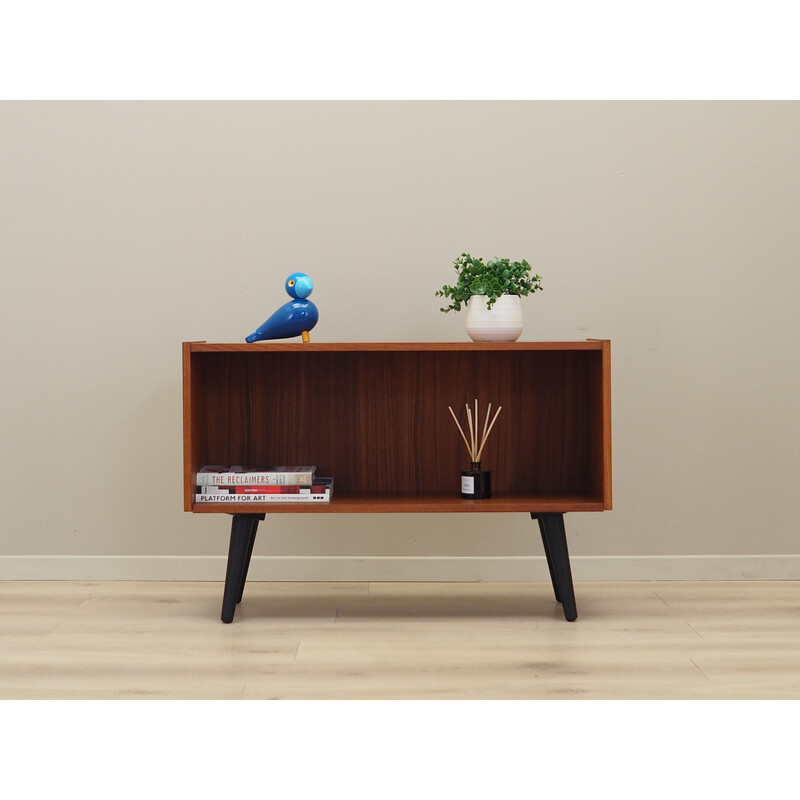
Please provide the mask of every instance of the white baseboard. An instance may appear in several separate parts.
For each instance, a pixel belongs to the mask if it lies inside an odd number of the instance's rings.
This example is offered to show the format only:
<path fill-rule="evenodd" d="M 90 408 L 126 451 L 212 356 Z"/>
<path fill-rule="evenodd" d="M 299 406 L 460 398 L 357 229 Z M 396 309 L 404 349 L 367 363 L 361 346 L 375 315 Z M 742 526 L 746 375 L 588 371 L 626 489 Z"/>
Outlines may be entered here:
<path fill-rule="evenodd" d="M 548 581 L 549 577 L 544 556 L 498 557 L 363 557 L 341 556 L 300 557 L 290 556 L 253 556 L 247 580 L 279 581 Z M 800 555 L 686 556 L 572 556 L 572 578 L 576 581 L 722 580 L 800 580 Z M 222 581 L 225 575 L 226 556 L 0 556 L 0 580 L 121 580 Z"/>

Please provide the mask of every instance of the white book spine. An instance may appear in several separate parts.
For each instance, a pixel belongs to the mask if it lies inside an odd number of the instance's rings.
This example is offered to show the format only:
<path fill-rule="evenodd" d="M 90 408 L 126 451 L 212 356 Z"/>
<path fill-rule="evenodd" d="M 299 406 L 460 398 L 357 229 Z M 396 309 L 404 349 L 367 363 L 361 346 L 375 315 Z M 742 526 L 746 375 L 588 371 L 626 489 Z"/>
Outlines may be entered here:
<path fill-rule="evenodd" d="M 258 473 L 232 472 L 197 472 L 197 486 L 218 486 L 261 485 L 265 486 L 276 485 L 288 485 L 311 486 L 313 482 L 314 472 L 262 472 Z"/>
<path fill-rule="evenodd" d="M 288 503 L 330 502 L 330 491 L 323 494 L 235 494 L 223 493 L 195 494 L 195 502 L 204 503 L 210 502 L 217 503 Z"/>

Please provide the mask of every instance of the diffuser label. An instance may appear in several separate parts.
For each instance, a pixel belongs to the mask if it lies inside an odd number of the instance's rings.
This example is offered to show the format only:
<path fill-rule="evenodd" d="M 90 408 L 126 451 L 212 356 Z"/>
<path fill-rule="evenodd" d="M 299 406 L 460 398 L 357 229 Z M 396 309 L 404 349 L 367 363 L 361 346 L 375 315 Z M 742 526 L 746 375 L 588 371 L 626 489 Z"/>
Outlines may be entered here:
<path fill-rule="evenodd" d="M 475 494 L 475 480 L 474 476 L 462 476 L 461 481 L 461 492 L 464 494 Z"/>

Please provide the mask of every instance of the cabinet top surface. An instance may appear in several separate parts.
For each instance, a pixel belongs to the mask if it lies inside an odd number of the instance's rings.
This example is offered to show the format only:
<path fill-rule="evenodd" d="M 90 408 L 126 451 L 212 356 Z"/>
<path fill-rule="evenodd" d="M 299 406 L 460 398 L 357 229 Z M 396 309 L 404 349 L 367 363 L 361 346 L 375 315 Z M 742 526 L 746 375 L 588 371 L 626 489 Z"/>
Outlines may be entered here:
<path fill-rule="evenodd" d="M 183 342 L 193 352 L 293 352 L 298 351 L 315 352 L 378 351 L 388 352 L 397 351 L 403 352 L 418 351 L 514 351 L 537 350 L 600 350 L 611 340 L 588 339 L 579 341 L 484 342 L 343 342 L 339 343 L 317 342 L 281 342 L 231 343 Z"/>

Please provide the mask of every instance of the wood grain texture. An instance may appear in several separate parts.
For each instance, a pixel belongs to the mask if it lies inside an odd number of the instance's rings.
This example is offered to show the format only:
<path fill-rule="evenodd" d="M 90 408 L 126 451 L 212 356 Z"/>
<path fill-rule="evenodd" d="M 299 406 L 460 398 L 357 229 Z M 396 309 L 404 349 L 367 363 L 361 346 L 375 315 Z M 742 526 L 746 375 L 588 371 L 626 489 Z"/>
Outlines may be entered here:
<path fill-rule="evenodd" d="M 320 475 L 335 477 L 334 501 L 313 511 L 484 511 L 476 504 L 453 507 L 451 499 L 459 500 L 460 471 L 469 467 L 469 457 L 448 410 L 449 405 L 464 415 L 464 405 L 478 400 L 480 409 L 504 407 L 482 457 L 483 467 L 492 471 L 493 491 L 500 502 L 494 510 L 601 510 L 610 506 L 609 350 L 605 342 L 565 343 L 484 343 L 349 344 L 185 345 L 184 380 L 185 459 L 184 494 L 187 511 L 197 469 L 204 464 L 316 464 Z M 206 513 L 234 513 L 229 505 L 203 504 L 192 509 Z M 258 511 L 305 512 L 311 508 L 259 506 Z M 555 509 L 553 499 L 568 498 L 568 505 Z"/>
<path fill-rule="evenodd" d="M 258 506 L 267 513 L 329 513 L 332 509 L 339 513 L 449 513 L 548 512 L 558 513 L 575 512 L 596 512 L 604 510 L 603 502 L 578 495 L 553 495 L 537 496 L 529 494 L 498 493 L 494 491 L 491 498 L 483 500 L 462 499 L 459 494 L 452 490 L 442 493 L 394 492 L 386 494 L 343 494 L 334 492 L 335 501 L 330 504 L 312 503 L 299 509 L 293 504 L 277 504 L 266 507 Z M 194 506 L 195 513 L 249 513 L 252 506 L 248 504 L 244 512 L 241 507 L 234 511 L 229 504 L 223 508 L 211 503 L 201 503 Z"/>
<path fill-rule="evenodd" d="M 272 699 L 800 699 L 800 582 L 668 582 L 580 583 L 580 619 L 567 626 L 548 583 L 251 583 L 233 626 L 218 621 L 220 584 L 215 582 L 6 582 L 0 583 L 0 699 Z"/>

